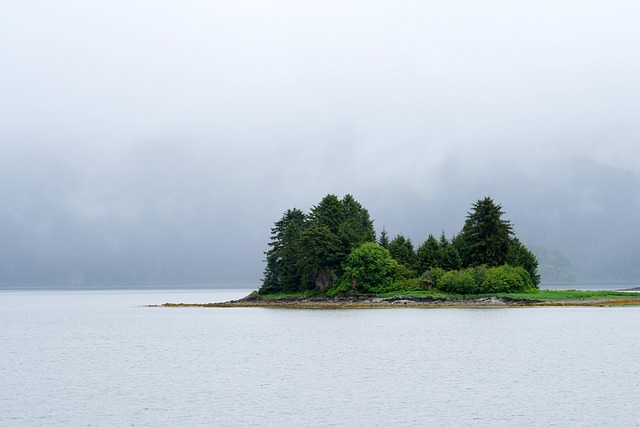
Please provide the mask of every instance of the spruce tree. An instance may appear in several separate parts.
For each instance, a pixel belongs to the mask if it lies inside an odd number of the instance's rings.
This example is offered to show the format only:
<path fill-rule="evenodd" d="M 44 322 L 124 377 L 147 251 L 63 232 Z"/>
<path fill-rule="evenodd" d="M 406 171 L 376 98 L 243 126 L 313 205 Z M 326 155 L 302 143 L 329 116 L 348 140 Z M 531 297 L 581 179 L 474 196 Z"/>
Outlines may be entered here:
<path fill-rule="evenodd" d="M 367 242 L 375 242 L 375 232 L 372 221 L 367 210 L 349 194 L 345 195 L 342 200 L 330 193 L 322 199 L 320 203 L 312 208 L 307 223 L 307 230 L 303 233 L 304 261 L 304 287 L 316 287 L 323 290 L 331 286 L 336 279 L 342 274 L 342 263 L 353 249 Z"/>
<path fill-rule="evenodd" d="M 516 238 L 513 238 L 507 255 L 507 263 L 512 266 L 516 266 L 523 267 L 529 274 L 533 284 L 537 288 L 540 283 L 540 277 L 538 273 L 538 261 L 535 255 Z"/>
<path fill-rule="evenodd" d="M 417 251 L 418 265 L 419 273 L 423 273 L 433 268 L 440 267 L 439 258 L 439 252 L 440 246 L 436 238 L 431 233 L 427 238 L 419 247 Z"/>
<path fill-rule="evenodd" d="M 286 292 L 298 286 L 302 275 L 301 230 L 305 227 L 306 216 L 300 209 L 290 209 L 285 212 L 281 218 L 276 222 L 271 230 L 271 240 L 268 245 L 270 249 L 265 253 L 267 265 L 264 272 L 263 285 L 259 291 L 265 293 Z"/>
<path fill-rule="evenodd" d="M 462 264 L 462 260 L 458 251 L 454 245 L 446 239 L 444 232 L 441 234 L 440 241 L 438 247 L 437 257 L 438 261 L 438 267 L 439 267 L 445 270 L 457 270 L 461 268 Z"/>
<path fill-rule="evenodd" d="M 389 249 L 389 245 L 390 243 L 388 234 L 386 230 L 387 229 L 383 227 L 378 240 L 378 245 L 388 250 Z"/>
<path fill-rule="evenodd" d="M 417 257 L 412 243 L 410 239 L 404 237 L 403 235 L 399 234 L 390 242 L 389 251 L 393 259 L 394 259 L 399 263 L 412 270 L 416 268 Z"/>
<path fill-rule="evenodd" d="M 503 212 L 502 207 L 494 202 L 489 196 L 476 202 L 472 207 L 472 211 L 468 213 L 464 226 L 459 236 L 462 262 L 464 267 L 484 265 L 491 266 L 499 266 L 505 264 L 507 260 L 507 256 L 513 235 L 513 228 L 509 221 L 502 219 Z"/>

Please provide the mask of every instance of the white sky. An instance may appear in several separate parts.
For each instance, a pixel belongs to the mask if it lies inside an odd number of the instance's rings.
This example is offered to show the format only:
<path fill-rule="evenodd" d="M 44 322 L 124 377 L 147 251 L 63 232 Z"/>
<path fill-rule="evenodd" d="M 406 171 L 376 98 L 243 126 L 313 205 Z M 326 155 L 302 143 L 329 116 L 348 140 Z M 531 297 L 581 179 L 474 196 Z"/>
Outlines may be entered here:
<path fill-rule="evenodd" d="M 98 2 L 29 0 L 4 6 L 0 24 L 0 48 L 3 54 L 1 111 L 5 144 L 16 144 L 21 136 L 53 142 L 91 139 L 93 144 L 136 143 L 142 140 L 172 138 L 193 139 L 220 146 L 220 136 L 242 145 L 294 143 L 303 138 L 344 131 L 369 151 L 384 154 L 391 144 L 409 148 L 427 146 L 426 152 L 456 151 L 480 145 L 490 149 L 523 144 L 544 152 L 548 146 L 630 167 L 639 166 L 627 150 L 637 150 L 640 73 L 640 4 L 632 1 L 452 1 L 404 2 L 182 1 L 178 2 L 124 1 Z"/>

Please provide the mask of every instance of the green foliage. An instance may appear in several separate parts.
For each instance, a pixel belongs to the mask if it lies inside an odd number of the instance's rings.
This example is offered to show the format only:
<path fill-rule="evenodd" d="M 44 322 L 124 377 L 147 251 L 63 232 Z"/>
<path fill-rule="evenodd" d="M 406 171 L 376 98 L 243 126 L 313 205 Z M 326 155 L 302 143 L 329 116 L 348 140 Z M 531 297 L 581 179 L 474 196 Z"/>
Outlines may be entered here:
<path fill-rule="evenodd" d="M 287 292 L 271 293 L 265 294 L 258 292 L 258 295 L 261 300 L 288 299 L 295 299 L 313 297 L 322 295 L 316 290 L 306 290 L 308 291 L 294 292 Z"/>
<path fill-rule="evenodd" d="M 630 294 L 626 292 L 604 291 L 594 291 L 572 290 L 539 290 L 533 293 L 511 293 L 507 295 L 513 298 L 545 300 L 549 301 L 570 300 L 572 299 L 581 300 L 608 298 L 617 298 L 624 299 L 629 298 Z"/>
<path fill-rule="evenodd" d="M 448 271 L 440 276 L 436 281 L 436 286 L 439 290 L 452 293 L 465 294 L 506 293 L 531 291 L 536 289 L 527 271 L 521 267 L 514 267 L 507 265 L 488 268 L 485 266 L 471 267 L 466 269 Z"/>
<path fill-rule="evenodd" d="M 471 267 L 480 265 L 497 266 L 504 264 L 507 260 L 507 256 L 513 234 L 513 230 L 510 222 L 501 218 L 504 213 L 501 206 L 495 203 L 491 198 L 487 197 L 476 202 L 472 207 L 472 211 L 468 215 L 459 238 L 460 253 L 464 267 Z"/>
<path fill-rule="evenodd" d="M 375 242 L 375 232 L 368 211 L 349 194 L 342 199 L 330 194 L 324 197 L 319 204 L 313 207 L 308 215 L 297 209 L 287 210 L 271 231 L 270 249 L 266 253 L 266 266 L 260 295 L 316 291 L 332 294 L 345 292 L 376 293 L 395 291 L 415 292 L 434 288 L 459 294 L 474 294 L 492 292 L 519 292 L 537 288 L 539 282 L 537 258 L 514 235 L 511 224 L 502 218 L 502 209 L 489 198 L 477 201 L 468 215 L 461 233 L 448 242 L 443 232 L 439 241 L 431 234 L 416 252 L 410 239 L 398 234 L 391 242 L 384 228 L 377 245 Z"/>
<path fill-rule="evenodd" d="M 376 293 L 385 292 L 400 292 L 404 293 L 424 291 L 426 289 L 430 289 L 418 278 L 412 278 L 410 279 L 398 280 L 394 281 L 391 285 L 384 288 L 380 288 L 376 290 Z"/>
<path fill-rule="evenodd" d="M 403 281 L 416 278 L 416 274 L 414 270 L 410 269 L 403 264 L 398 264 L 398 266 L 396 270 L 394 275 L 394 279 L 397 281 Z"/>
<path fill-rule="evenodd" d="M 385 228 L 383 227 L 378 240 L 378 244 L 383 247 L 387 249 L 389 249 L 390 243 L 389 237 L 387 232 Z"/>
<path fill-rule="evenodd" d="M 433 281 L 433 282 L 437 287 L 437 285 L 445 274 L 446 274 L 446 270 L 436 267 L 437 268 L 432 268 L 428 273 L 429 278 Z"/>
<path fill-rule="evenodd" d="M 431 234 L 428 236 L 427 240 L 420 245 L 417 252 L 417 269 L 421 272 L 425 272 L 437 267 L 443 268 L 446 270 L 455 270 L 460 269 L 462 265 L 462 261 L 458 250 L 453 243 L 448 241 L 443 232 L 439 241 Z"/>
<path fill-rule="evenodd" d="M 270 248 L 266 253 L 266 266 L 260 294 L 303 291 L 317 288 L 322 290 L 331 286 L 342 273 L 342 263 L 353 248 L 360 246 L 363 242 L 375 242 L 375 232 L 368 211 L 350 195 L 346 195 L 342 200 L 331 194 L 323 198 L 320 203 L 312 208 L 309 216 L 297 209 L 288 210 L 272 229 Z"/>
<path fill-rule="evenodd" d="M 286 211 L 280 220 L 276 222 L 271 232 L 270 250 L 266 252 L 266 260 L 267 264 L 260 293 L 271 293 L 285 291 L 293 291 L 302 280 L 304 266 L 300 246 L 300 234 L 306 219 L 305 213 L 297 209 Z"/>
<path fill-rule="evenodd" d="M 346 259 L 344 263 L 344 273 L 340 288 L 343 290 L 345 282 L 351 284 L 351 290 L 366 293 L 375 292 L 380 289 L 385 289 L 390 287 L 394 280 L 398 272 L 399 265 L 390 255 L 389 251 L 381 246 L 373 242 L 368 242 L 353 250 Z"/>
<path fill-rule="evenodd" d="M 443 233 L 441 236 L 437 254 L 437 266 L 438 266 L 447 270 L 454 270 L 462 268 L 462 260 L 460 255 L 458 251 L 454 245 L 448 241 Z"/>
<path fill-rule="evenodd" d="M 519 292 L 532 289 L 533 285 L 527 272 L 521 267 L 513 267 L 506 265 L 493 268 L 487 270 L 484 279 L 481 283 L 481 288 L 477 293 Z"/>
<path fill-rule="evenodd" d="M 333 268 L 341 261 L 339 257 L 339 242 L 338 238 L 327 226 L 311 223 L 305 228 L 301 234 L 301 242 L 300 251 L 303 257 L 304 268 L 299 287 L 306 289 L 313 289 L 316 285 L 317 279 L 320 279 L 319 274 L 322 268 Z"/>
<path fill-rule="evenodd" d="M 390 243 L 389 250 L 392 258 L 412 271 L 416 268 L 417 260 L 417 256 L 415 252 L 414 247 L 410 239 L 406 238 L 400 234 L 395 237 Z"/>
<path fill-rule="evenodd" d="M 427 239 L 419 246 L 417 251 L 418 271 L 422 272 L 427 271 L 433 268 L 439 267 L 440 256 L 439 252 L 440 250 L 440 246 L 436 238 L 431 233 Z"/>
<path fill-rule="evenodd" d="M 309 217 L 311 222 L 318 226 L 324 226 L 328 228 L 330 232 L 337 235 L 341 224 L 343 222 L 344 212 L 341 202 L 335 195 L 329 194 L 322 199 L 318 204 L 312 207 Z"/>
<path fill-rule="evenodd" d="M 328 267 L 337 271 L 335 273 L 341 273 L 340 266 L 341 262 L 347 257 L 351 250 L 366 242 L 375 242 L 375 232 L 373 226 L 373 222 L 370 218 L 367 210 L 350 195 L 346 195 L 341 201 L 335 195 L 326 195 L 319 204 L 311 209 L 310 220 L 311 225 L 325 226 L 332 235 L 335 246 L 325 248 L 331 252 L 324 253 L 325 264 L 319 264 L 320 267 Z"/>
<path fill-rule="evenodd" d="M 507 255 L 507 264 L 514 266 L 520 266 L 528 273 L 532 282 L 535 287 L 538 287 L 540 282 L 540 277 L 537 272 L 538 268 L 538 262 L 534 254 L 528 249 L 515 237 L 511 242 Z"/>
<path fill-rule="evenodd" d="M 462 301 L 489 295 L 493 296 L 504 297 L 520 300 L 553 301 L 574 300 L 597 301 L 602 299 L 627 301 L 630 297 L 629 292 L 601 291 L 563 290 L 542 290 L 519 292 L 506 292 L 479 294 L 463 294 L 447 292 L 436 289 L 427 290 L 419 289 L 415 285 L 417 281 L 413 279 L 406 284 L 396 284 L 392 285 L 393 289 L 374 293 L 374 297 L 387 298 L 398 296 L 428 297 L 441 299 L 445 300 Z M 313 297 L 320 297 L 324 294 L 314 290 L 302 292 L 259 295 L 261 300 L 294 300 L 298 298 Z M 334 292 L 335 286 L 325 294 L 333 296 L 340 292 Z M 347 288 L 342 292 L 348 292 Z"/>
<path fill-rule="evenodd" d="M 345 277 L 342 277 L 331 287 L 326 291 L 326 296 L 335 296 L 341 294 L 349 294 L 357 292 L 353 290 L 352 285 Z"/>
<path fill-rule="evenodd" d="M 376 238 L 372 221 L 367 210 L 348 193 L 342 200 L 343 212 L 344 217 L 340 229 L 347 233 L 349 237 L 348 243 L 352 249 L 366 242 L 375 242 Z"/>

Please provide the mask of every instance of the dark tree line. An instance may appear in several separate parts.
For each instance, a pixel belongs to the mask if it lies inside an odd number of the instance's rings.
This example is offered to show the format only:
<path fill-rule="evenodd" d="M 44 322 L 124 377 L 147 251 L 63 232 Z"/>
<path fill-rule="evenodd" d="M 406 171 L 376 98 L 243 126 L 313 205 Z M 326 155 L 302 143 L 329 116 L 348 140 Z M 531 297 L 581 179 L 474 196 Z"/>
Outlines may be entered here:
<path fill-rule="evenodd" d="M 503 218 L 502 207 L 488 197 L 478 201 L 473 205 L 459 234 L 448 240 L 443 232 L 438 240 L 432 234 L 416 249 L 410 239 L 398 234 L 391 240 L 384 228 L 376 242 L 374 228 L 368 212 L 350 194 L 341 199 L 329 194 L 307 214 L 297 209 L 288 210 L 272 229 L 270 248 L 266 253 L 266 268 L 261 293 L 296 292 L 315 289 L 326 291 L 336 284 L 336 289 L 346 290 L 350 288 L 356 290 L 357 278 L 366 278 L 367 289 L 382 289 L 373 285 L 376 281 L 387 284 L 404 281 L 411 290 L 419 283 L 418 277 L 442 275 L 437 271 L 450 272 L 479 268 L 476 280 L 482 281 L 486 269 L 507 266 L 523 269 L 526 273 L 520 274 L 520 269 L 514 273 L 510 270 L 508 274 L 528 275 L 528 284 L 537 289 L 540 279 L 537 273 L 538 264 L 535 257 L 515 236 L 511 223 Z M 384 261 L 388 258 L 394 260 L 394 264 Z M 374 250 L 370 243 L 380 248 Z M 346 270 L 351 277 L 344 277 Z M 381 276 L 381 271 L 385 271 L 386 276 Z"/>
<path fill-rule="evenodd" d="M 504 214 L 502 207 L 488 197 L 476 202 L 468 214 L 461 232 L 449 241 L 443 232 L 438 240 L 431 234 L 415 251 L 411 240 L 399 234 L 389 241 L 386 229 L 382 231 L 378 244 L 388 249 L 392 258 L 414 271 L 419 275 L 436 268 L 448 271 L 484 266 L 489 267 L 497 267 L 507 264 L 511 266 L 524 268 L 530 276 L 533 284 L 537 287 L 541 281 L 537 272 L 538 264 L 535 255 L 524 246 L 515 236 L 512 225 L 509 221 L 502 218 Z"/>
<path fill-rule="evenodd" d="M 462 261 L 458 251 L 451 241 L 447 240 L 443 232 L 438 240 L 431 234 L 416 250 L 411 240 L 400 234 L 396 236 L 389 242 L 386 234 L 386 230 L 383 230 L 378 242 L 379 245 L 389 250 L 391 257 L 403 265 L 417 273 L 421 273 L 434 268 L 441 268 L 447 270 L 454 270 L 462 267 Z"/>
<path fill-rule="evenodd" d="M 298 209 L 288 210 L 272 229 L 270 247 L 266 254 L 267 264 L 261 292 L 265 293 L 284 292 L 294 292 L 315 289 L 323 291 L 331 287 L 343 272 L 342 263 L 352 250 L 366 242 L 375 242 L 375 232 L 368 211 L 350 195 L 346 195 L 340 200 L 334 195 L 328 195 L 307 214 Z"/>

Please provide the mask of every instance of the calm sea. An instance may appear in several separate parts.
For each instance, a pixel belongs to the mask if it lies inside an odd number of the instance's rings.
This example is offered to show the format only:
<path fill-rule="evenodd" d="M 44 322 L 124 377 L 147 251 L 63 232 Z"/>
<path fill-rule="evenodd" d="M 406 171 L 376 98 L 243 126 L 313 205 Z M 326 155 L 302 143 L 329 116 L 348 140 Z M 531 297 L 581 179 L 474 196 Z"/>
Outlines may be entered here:
<path fill-rule="evenodd" d="M 0 425 L 149 426 L 177 425 L 268 426 L 387 425 L 622 426 L 640 425 L 640 307 L 608 308 L 411 309 L 331 310 L 148 308 L 142 305 L 169 302 L 205 302 L 226 300 L 246 295 L 247 291 L 0 291 Z"/>

